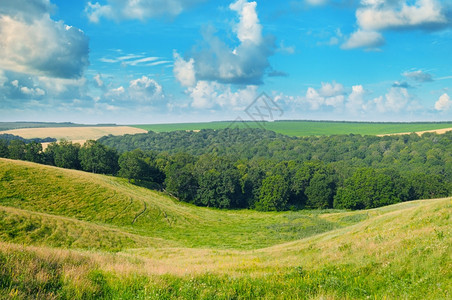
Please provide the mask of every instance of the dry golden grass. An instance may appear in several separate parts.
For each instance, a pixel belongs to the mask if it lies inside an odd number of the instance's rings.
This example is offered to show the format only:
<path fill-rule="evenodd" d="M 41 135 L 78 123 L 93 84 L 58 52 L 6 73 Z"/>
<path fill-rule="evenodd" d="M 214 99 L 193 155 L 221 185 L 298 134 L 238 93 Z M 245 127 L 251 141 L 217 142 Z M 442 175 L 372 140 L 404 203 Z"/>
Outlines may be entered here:
<path fill-rule="evenodd" d="M 429 130 L 416 132 L 414 132 L 420 136 L 421 136 L 425 133 L 429 133 L 444 134 L 450 131 L 452 131 L 452 128 L 445 128 L 443 129 Z M 403 133 L 399 133 L 387 134 L 377 135 L 379 136 L 383 136 L 400 135 L 407 135 L 412 134 L 409 132 L 405 132 Z"/>
<path fill-rule="evenodd" d="M 17 129 L 5 131 L 1 131 L 0 134 L 13 134 L 27 139 L 34 138 L 45 138 L 50 137 L 59 140 L 63 139 L 82 144 L 87 140 L 96 140 L 103 136 L 110 135 L 120 135 L 131 134 L 146 133 L 147 131 L 142 129 L 126 126 L 113 126 L 109 127 L 72 127 L 50 128 L 31 128 Z"/>

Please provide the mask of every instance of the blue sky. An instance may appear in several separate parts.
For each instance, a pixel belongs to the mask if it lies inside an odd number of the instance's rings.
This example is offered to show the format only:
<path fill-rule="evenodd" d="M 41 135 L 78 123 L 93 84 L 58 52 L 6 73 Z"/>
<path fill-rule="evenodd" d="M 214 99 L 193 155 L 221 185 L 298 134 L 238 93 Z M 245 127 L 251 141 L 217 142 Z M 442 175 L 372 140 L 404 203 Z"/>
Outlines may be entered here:
<path fill-rule="evenodd" d="M 55 0 L 2 0 L 0 7 L 0 121 L 68 121 L 82 123 L 163 123 L 247 119 L 245 109 L 264 91 L 284 112 L 280 119 L 387 121 L 450 121 L 452 116 L 452 3 L 447 0 L 338 0 L 250 1 L 242 0 L 222 1 L 200 0 L 126 0 L 77 1 Z"/>

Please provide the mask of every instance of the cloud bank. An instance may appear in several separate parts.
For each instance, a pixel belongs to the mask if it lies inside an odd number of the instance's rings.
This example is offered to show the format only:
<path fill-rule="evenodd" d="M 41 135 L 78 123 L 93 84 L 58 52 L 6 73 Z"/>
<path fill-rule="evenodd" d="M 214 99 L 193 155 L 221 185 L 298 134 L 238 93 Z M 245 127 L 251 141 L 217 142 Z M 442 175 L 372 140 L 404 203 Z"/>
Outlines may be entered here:
<path fill-rule="evenodd" d="M 89 63 L 89 40 L 81 30 L 67 25 L 60 21 L 56 22 L 51 19 L 49 14 L 53 8 L 48 0 L 32 1 L 32 3 L 23 0 L 15 1 L 8 0 L 0 6 L 0 69 L 21 73 L 59 78 L 79 78 Z"/>

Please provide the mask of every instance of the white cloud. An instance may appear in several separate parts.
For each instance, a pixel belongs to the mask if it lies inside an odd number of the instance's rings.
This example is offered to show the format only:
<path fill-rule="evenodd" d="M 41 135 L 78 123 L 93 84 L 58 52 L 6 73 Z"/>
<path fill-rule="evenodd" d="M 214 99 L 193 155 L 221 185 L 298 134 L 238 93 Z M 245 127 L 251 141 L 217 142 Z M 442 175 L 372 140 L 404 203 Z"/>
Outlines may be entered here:
<path fill-rule="evenodd" d="M 34 97 L 44 96 L 45 95 L 45 91 L 39 88 L 35 88 L 21 87 L 21 89 L 20 89 L 22 93 L 29 96 Z"/>
<path fill-rule="evenodd" d="M 249 85 L 244 88 L 233 91 L 230 84 L 222 84 L 215 82 L 201 81 L 197 82 L 196 86 L 189 88 L 187 92 L 192 100 L 191 106 L 194 108 L 203 109 L 228 108 L 234 110 L 244 110 L 257 96 L 257 91 L 258 87 L 254 85 Z"/>
<path fill-rule="evenodd" d="M 374 50 L 384 44 L 384 39 L 380 32 L 384 30 L 437 30 L 442 29 L 452 24 L 450 9 L 440 1 L 436 0 L 361 0 L 361 7 L 356 10 L 356 15 L 358 30 L 350 36 L 348 40 L 342 45 L 342 49 L 365 48 L 369 50 Z"/>
<path fill-rule="evenodd" d="M 373 1 L 365 0 L 361 3 L 365 6 L 356 10 L 357 23 L 363 29 L 371 31 L 375 30 L 415 28 L 428 29 L 447 25 L 448 21 L 441 3 L 436 0 L 417 0 L 413 1 L 403 0 L 371 0 Z"/>
<path fill-rule="evenodd" d="M 85 12 L 87 15 L 90 22 L 97 23 L 100 21 L 101 17 L 114 18 L 115 13 L 113 11 L 111 6 L 109 5 L 100 5 L 98 2 L 94 3 L 88 2 L 85 8 Z"/>
<path fill-rule="evenodd" d="M 373 101 L 376 106 L 376 109 L 381 113 L 391 112 L 392 113 L 398 113 L 405 109 L 409 103 L 411 99 L 411 97 L 408 92 L 406 88 L 402 88 L 392 87 L 384 97 L 382 96 L 375 98 Z"/>
<path fill-rule="evenodd" d="M 135 79 L 130 81 L 128 87 L 121 86 L 116 88 L 111 88 L 101 97 L 100 101 L 109 104 L 114 103 L 114 105 L 129 105 L 140 104 L 149 105 L 160 104 L 165 97 L 162 86 L 153 79 L 146 76 L 142 76 L 141 78 Z"/>
<path fill-rule="evenodd" d="M 47 91 L 47 95 L 54 98 L 72 100 L 75 98 L 84 98 L 84 95 L 86 95 L 85 87 L 86 83 L 86 78 L 83 77 L 75 79 L 57 78 L 48 77 L 44 76 L 40 76 L 33 79 L 34 84 L 43 88 Z"/>
<path fill-rule="evenodd" d="M 344 49 L 365 48 L 370 50 L 374 50 L 384 45 L 385 41 L 382 35 L 378 32 L 372 31 L 358 30 L 354 32 L 344 44 L 342 44 L 341 48 Z"/>
<path fill-rule="evenodd" d="M 346 105 L 347 111 L 351 112 L 351 113 L 355 114 L 365 109 L 364 96 L 366 93 L 362 85 L 356 85 L 352 87 L 352 92 L 348 95 Z"/>
<path fill-rule="evenodd" d="M 435 109 L 439 111 L 446 111 L 452 108 L 452 101 L 449 96 L 449 95 L 445 93 L 446 94 L 441 95 L 438 100 L 435 104 Z"/>
<path fill-rule="evenodd" d="M 389 91 L 385 96 L 386 96 L 386 107 L 389 111 L 400 112 L 408 103 L 408 102 L 411 98 L 406 88 L 396 88 L 392 87 Z"/>
<path fill-rule="evenodd" d="M 152 79 L 145 76 L 140 77 L 142 78 L 130 81 L 129 90 L 129 95 L 132 100 L 139 101 L 143 101 L 150 102 L 164 98 L 162 86 Z"/>
<path fill-rule="evenodd" d="M 153 62 L 159 59 L 159 57 L 144 57 L 139 59 L 133 60 L 127 63 L 128 64 L 134 66 L 145 63 L 152 62 Z"/>
<path fill-rule="evenodd" d="M 257 45 L 262 44 L 262 28 L 256 11 L 257 3 L 253 1 L 254 2 L 248 2 L 245 0 L 238 0 L 234 3 L 230 4 L 229 8 L 232 10 L 237 12 L 240 18 L 240 20 L 235 29 L 238 38 L 242 43 L 249 42 L 253 43 Z"/>
<path fill-rule="evenodd" d="M 215 35 L 215 29 L 208 27 L 203 32 L 204 40 L 204 44 L 198 47 L 199 51 L 195 52 L 193 56 L 193 63 L 196 80 L 215 81 L 220 83 L 247 84 L 257 85 L 262 83 L 262 79 L 270 65 L 268 59 L 274 52 L 275 47 L 273 38 L 262 36 L 262 28 L 256 10 L 256 3 L 243 0 L 238 0 L 230 5 L 230 9 L 236 12 L 239 17 L 239 21 L 234 28 L 237 38 L 240 42 L 238 46 L 232 49 Z M 180 74 L 178 78 L 184 85 L 193 84 L 192 75 L 189 71 L 192 63 L 191 58 L 184 63 L 180 60 L 176 71 L 183 70 L 187 70 L 187 72 L 174 72 Z M 185 74 L 189 74 L 185 80 L 183 74 Z"/>
<path fill-rule="evenodd" d="M 333 97 L 344 94 L 344 88 L 342 84 L 337 83 L 334 81 L 331 83 L 326 83 L 322 82 L 321 84 L 320 95 L 322 95 L 324 97 Z"/>
<path fill-rule="evenodd" d="M 96 3 L 88 2 L 85 8 L 85 11 L 90 21 L 95 23 L 99 22 L 102 17 L 118 21 L 125 20 L 132 20 L 134 19 L 143 21 L 148 19 L 166 15 L 170 16 L 174 16 L 178 15 L 187 9 L 206 0 L 127 0 L 107 0 L 108 4 L 102 5 L 97 2 Z"/>
<path fill-rule="evenodd" d="M 198 81 L 195 87 L 189 89 L 189 94 L 193 101 L 191 105 L 195 108 L 199 108 L 203 109 L 207 108 L 211 108 L 215 105 L 215 101 L 217 97 L 216 87 L 217 83 L 214 82 L 210 83 L 206 81 Z"/>
<path fill-rule="evenodd" d="M 404 72 L 402 75 L 410 79 L 420 82 L 428 82 L 433 81 L 432 77 L 431 75 L 420 70 L 416 70 L 418 71 Z"/>
<path fill-rule="evenodd" d="M 175 60 L 174 65 L 173 71 L 176 78 L 183 86 L 188 87 L 195 85 L 196 81 L 196 78 L 194 64 L 194 59 L 192 58 L 188 60 L 190 61 L 185 61 L 175 50 L 173 55 Z"/>
<path fill-rule="evenodd" d="M 305 100 L 310 106 L 310 110 L 319 110 L 323 106 L 328 106 L 332 107 L 337 108 L 341 107 L 344 102 L 345 98 L 345 94 L 344 89 L 342 85 L 335 82 L 331 83 L 322 83 L 321 89 L 317 90 L 311 87 L 308 88 L 305 96 Z"/>
<path fill-rule="evenodd" d="M 125 93 L 125 90 L 123 86 L 119 86 L 121 87 L 111 89 L 107 92 L 105 96 L 114 100 L 123 100 L 121 99 Z"/>
<path fill-rule="evenodd" d="M 164 60 L 160 57 L 148 56 L 140 54 L 139 55 L 135 54 L 125 54 L 127 55 L 122 54 L 121 56 L 113 57 L 112 56 L 108 57 L 103 57 L 99 59 L 101 62 L 108 63 L 120 63 L 122 67 L 131 66 L 154 66 L 171 63 L 171 61 Z"/>
<path fill-rule="evenodd" d="M 50 5 L 48 1 L 33 2 L 32 7 L 23 9 L 19 5 L 26 5 L 23 0 L 16 2 L 7 1 L 6 9 L 0 9 L 0 63 L 0 68 L 20 73 L 61 78 L 75 78 L 81 76 L 85 67 L 89 64 L 88 57 L 89 50 L 88 39 L 79 29 L 65 25 L 62 21 L 56 22 L 51 19 L 48 12 Z"/>

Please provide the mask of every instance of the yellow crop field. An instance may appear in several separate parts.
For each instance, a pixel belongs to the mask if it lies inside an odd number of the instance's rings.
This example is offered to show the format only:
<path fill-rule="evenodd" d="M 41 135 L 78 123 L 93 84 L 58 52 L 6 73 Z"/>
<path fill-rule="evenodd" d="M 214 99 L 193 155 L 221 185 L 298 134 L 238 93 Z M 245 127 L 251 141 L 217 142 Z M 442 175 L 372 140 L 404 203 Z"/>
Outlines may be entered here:
<path fill-rule="evenodd" d="M 95 140 L 107 135 L 120 135 L 131 134 L 146 133 L 146 130 L 127 126 L 111 126 L 109 127 L 65 127 L 57 128 L 59 127 L 51 128 L 27 128 L 1 131 L 0 134 L 13 134 L 27 139 L 36 138 L 45 138 L 50 137 L 59 140 L 63 139 L 74 142 L 83 144 L 87 140 Z"/>
<path fill-rule="evenodd" d="M 425 133 L 429 133 L 444 134 L 450 131 L 452 131 L 452 128 L 444 128 L 442 129 L 430 130 L 414 132 L 417 134 L 420 136 L 421 136 Z M 406 135 L 411 133 L 409 132 L 402 132 L 404 133 L 399 133 L 389 134 L 377 135 L 379 136 L 396 135 Z"/>

